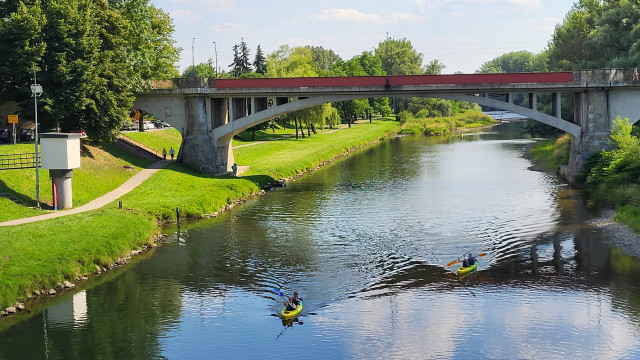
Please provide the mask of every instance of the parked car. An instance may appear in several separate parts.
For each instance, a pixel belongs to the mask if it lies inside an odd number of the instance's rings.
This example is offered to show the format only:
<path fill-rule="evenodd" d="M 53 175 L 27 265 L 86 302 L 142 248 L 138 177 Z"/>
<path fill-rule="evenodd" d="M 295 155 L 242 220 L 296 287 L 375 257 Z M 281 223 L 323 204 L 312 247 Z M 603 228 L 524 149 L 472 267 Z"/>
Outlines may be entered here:
<path fill-rule="evenodd" d="M 128 120 L 123 122 L 120 130 L 123 131 L 130 130 L 134 130 L 135 128 L 134 124 L 130 121 L 129 122 Z"/>
<path fill-rule="evenodd" d="M 145 131 L 146 130 L 155 129 L 155 127 L 152 122 L 148 121 L 145 121 L 143 126 L 144 126 Z"/>
<path fill-rule="evenodd" d="M 7 143 L 9 143 L 11 140 L 8 129 L 0 129 L 0 141 Z"/>
<path fill-rule="evenodd" d="M 160 128 L 171 127 L 171 125 L 164 121 L 158 120 L 154 120 L 153 123 L 154 124 L 156 128 Z"/>
<path fill-rule="evenodd" d="M 19 141 L 33 141 L 35 136 L 34 137 L 34 132 L 30 129 L 24 129 L 19 133 L 18 140 Z"/>

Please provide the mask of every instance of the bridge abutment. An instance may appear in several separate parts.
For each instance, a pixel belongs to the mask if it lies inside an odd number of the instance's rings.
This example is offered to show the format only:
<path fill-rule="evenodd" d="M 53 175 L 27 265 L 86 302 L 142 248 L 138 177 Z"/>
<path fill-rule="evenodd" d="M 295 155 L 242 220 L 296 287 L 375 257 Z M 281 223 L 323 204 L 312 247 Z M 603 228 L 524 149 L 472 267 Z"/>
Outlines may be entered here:
<path fill-rule="evenodd" d="M 196 97 L 190 97 L 185 100 L 185 104 L 187 115 L 187 128 L 185 132 L 182 146 L 181 147 L 179 157 L 183 163 L 204 173 L 219 173 L 220 164 L 218 163 L 219 155 L 212 138 L 209 133 L 206 98 L 205 96 L 200 96 Z"/>
<path fill-rule="evenodd" d="M 608 90 L 604 89 L 596 89 L 575 93 L 574 98 L 574 123 L 580 126 L 582 130 L 579 139 L 571 136 L 571 145 L 568 165 L 561 168 L 561 174 L 572 183 L 576 175 L 581 171 L 585 160 L 591 153 L 610 148 L 609 144 L 611 125 L 609 98 Z"/>

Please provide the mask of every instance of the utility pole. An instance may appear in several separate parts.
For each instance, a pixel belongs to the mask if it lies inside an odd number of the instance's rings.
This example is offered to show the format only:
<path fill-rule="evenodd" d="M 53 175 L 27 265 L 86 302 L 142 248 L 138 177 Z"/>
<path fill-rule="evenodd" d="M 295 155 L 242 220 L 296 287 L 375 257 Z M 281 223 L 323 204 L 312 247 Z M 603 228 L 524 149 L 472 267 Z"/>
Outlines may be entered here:
<path fill-rule="evenodd" d="M 194 53 L 195 41 L 195 37 L 193 37 L 192 42 L 192 69 L 194 72 L 195 74 L 195 60 Z"/>
<path fill-rule="evenodd" d="M 39 171 L 38 146 L 39 142 L 38 131 L 38 118 L 37 103 L 37 99 L 42 93 L 42 86 L 36 83 L 36 71 L 34 68 L 34 82 L 32 86 L 31 84 L 32 96 L 34 97 L 35 121 L 35 138 L 34 142 L 35 146 L 35 158 L 36 180 L 36 199 L 37 207 L 40 208 L 39 178 Z"/>
<path fill-rule="evenodd" d="M 215 58 L 215 77 L 217 80 L 218 71 L 217 66 L 218 68 L 217 53 L 217 46 L 215 41 L 213 41 L 214 46 Z"/>

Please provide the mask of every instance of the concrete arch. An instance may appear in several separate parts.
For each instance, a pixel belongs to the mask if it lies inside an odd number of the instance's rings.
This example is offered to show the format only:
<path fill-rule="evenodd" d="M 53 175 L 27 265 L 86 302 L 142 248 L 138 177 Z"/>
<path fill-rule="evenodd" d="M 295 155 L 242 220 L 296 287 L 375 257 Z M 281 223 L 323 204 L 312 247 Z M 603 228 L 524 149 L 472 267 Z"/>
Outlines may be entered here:
<path fill-rule="evenodd" d="M 233 136 L 256 125 L 282 115 L 325 103 L 331 102 L 360 99 L 371 97 L 371 95 L 360 95 L 346 94 L 344 95 L 327 95 L 315 96 L 269 108 L 235 120 L 228 123 L 213 130 L 213 136 L 218 146 L 228 144 Z M 579 139 L 582 131 L 580 126 L 565 120 L 531 109 L 487 97 L 457 93 L 432 93 L 428 94 L 420 93 L 414 94 L 402 94 L 402 96 L 425 97 L 437 98 L 469 102 L 492 107 L 520 114 L 527 117 L 551 126 L 566 132 L 575 138 Z M 396 97 L 391 94 L 387 94 L 387 96 Z"/>

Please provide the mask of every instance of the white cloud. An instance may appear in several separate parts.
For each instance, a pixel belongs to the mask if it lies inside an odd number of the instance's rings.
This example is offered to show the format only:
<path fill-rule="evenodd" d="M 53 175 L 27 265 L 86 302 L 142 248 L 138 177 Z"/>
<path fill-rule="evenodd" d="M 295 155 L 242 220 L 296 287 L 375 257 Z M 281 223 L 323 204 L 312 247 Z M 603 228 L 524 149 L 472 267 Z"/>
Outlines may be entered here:
<path fill-rule="evenodd" d="M 197 13 L 195 13 L 189 10 L 183 9 L 176 9 L 170 11 L 169 14 L 172 19 L 177 22 L 197 22 L 203 19 L 203 16 Z"/>
<path fill-rule="evenodd" d="M 378 23 L 382 22 L 382 16 L 375 14 L 370 14 L 364 13 L 354 9 L 341 9 L 334 8 L 330 9 L 323 9 L 318 13 L 310 15 L 311 19 L 323 21 L 330 21 L 334 20 L 338 21 L 357 22 L 369 22 Z"/>
<path fill-rule="evenodd" d="M 387 20 L 392 23 L 403 22 L 422 22 L 427 20 L 427 19 L 420 15 L 415 14 L 411 13 L 395 13 L 388 16 Z"/>
<path fill-rule="evenodd" d="M 331 9 L 323 9 L 318 13 L 310 15 L 311 19 L 322 21 L 338 21 L 362 23 L 362 22 L 375 23 L 381 23 L 385 22 L 389 23 L 410 22 L 419 22 L 427 20 L 426 18 L 420 15 L 412 13 L 394 13 L 384 18 L 378 14 L 364 13 L 354 9 L 341 9 L 333 8 Z"/>
<path fill-rule="evenodd" d="M 543 6 L 540 0 L 508 0 L 508 2 L 514 4 L 523 6 L 529 8 L 543 8 Z"/>
<path fill-rule="evenodd" d="M 243 30 L 242 26 L 240 24 L 231 22 L 227 22 L 227 23 L 216 25 L 210 28 L 216 32 L 220 33 L 235 34 L 241 33 Z"/>
<path fill-rule="evenodd" d="M 532 27 L 532 28 L 550 33 L 554 33 L 553 32 L 557 24 L 562 22 L 562 19 L 556 18 L 548 17 L 543 19 L 535 20 L 530 20 L 526 23 Z"/>

